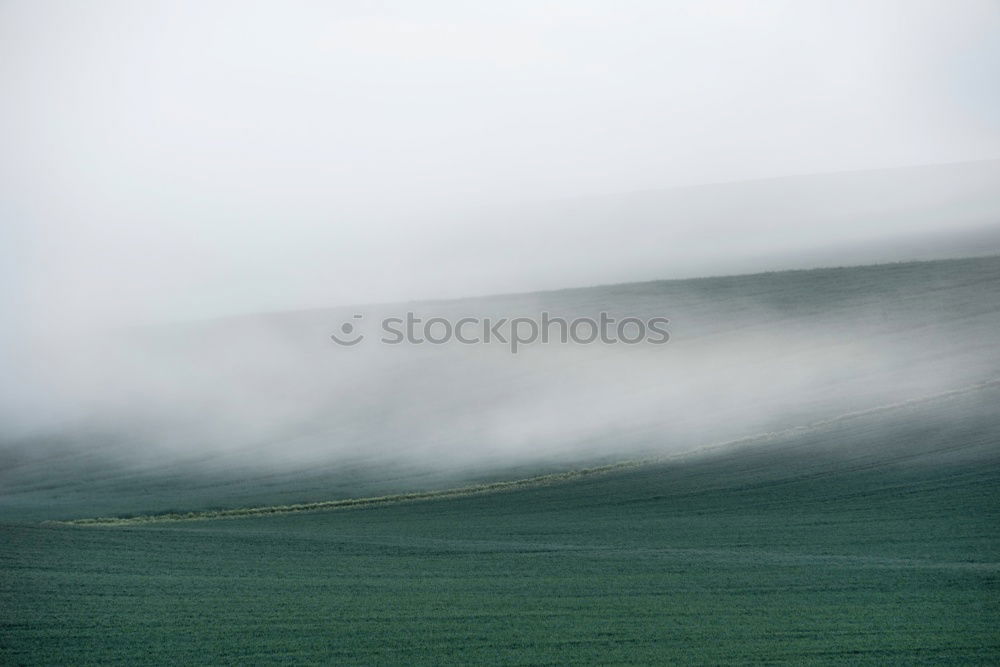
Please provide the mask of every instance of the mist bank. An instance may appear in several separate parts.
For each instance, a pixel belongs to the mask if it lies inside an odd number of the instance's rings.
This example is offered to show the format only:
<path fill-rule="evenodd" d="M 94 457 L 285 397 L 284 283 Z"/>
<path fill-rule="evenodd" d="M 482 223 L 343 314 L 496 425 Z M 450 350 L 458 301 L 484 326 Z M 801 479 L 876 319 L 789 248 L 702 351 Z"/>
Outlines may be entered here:
<path fill-rule="evenodd" d="M 1000 354 L 994 342 L 1000 321 L 1000 258 L 974 259 L 642 283 L 497 297 L 270 314 L 133 330 L 105 339 L 70 338 L 31 359 L 34 393 L 25 389 L 3 417 L 2 482 L 10 491 L 44 488 L 56 470 L 89 488 L 110 491 L 121 478 L 149 480 L 166 473 L 210 480 L 263 480 L 278 487 L 358 469 L 384 477 L 391 490 L 392 476 L 406 474 L 410 481 L 445 471 L 481 473 L 524 466 L 559 468 L 686 451 L 745 435 L 802 425 L 841 414 L 954 389 L 1000 376 Z M 529 344 L 514 355 L 505 344 L 382 345 L 375 336 L 354 347 L 338 346 L 329 336 L 360 313 L 366 324 L 407 311 L 455 320 L 465 316 L 532 317 L 543 311 L 564 317 L 669 317 L 671 338 L 667 345 Z"/>
<path fill-rule="evenodd" d="M 282 207 L 245 210 L 246 204 L 222 210 L 192 205 L 177 212 L 164 202 L 138 202 L 123 217 L 92 216 L 85 221 L 29 227 L 7 247 L 24 249 L 6 262 L 10 300 L 9 325 L 0 337 L 28 339 L 72 330 L 75 334 L 118 326 L 320 306 L 524 292 L 579 286 L 920 259 L 938 259 L 1000 252 L 1000 160 L 915 167 L 817 174 L 548 201 L 513 203 L 517 198 L 471 206 L 431 207 L 407 204 L 393 193 L 354 205 L 282 201 Z"/>
<path fill-rule="evenodd" d="M 379 264 L 381 274 L 368 282 L 364 266 L 348 279 L 359 291 L 401 275 L 408 294 L 454 297 L 638 281 L 733 275 L 770 271 L 968 257 L 1000 253 L 1000 159 L 970 162 L 812 174 L 651 190 L 550 201 L 467 208 L 422 219 L 418 211 L 410 214 L 422 223 L 398 231 L 402 251 Z"/>

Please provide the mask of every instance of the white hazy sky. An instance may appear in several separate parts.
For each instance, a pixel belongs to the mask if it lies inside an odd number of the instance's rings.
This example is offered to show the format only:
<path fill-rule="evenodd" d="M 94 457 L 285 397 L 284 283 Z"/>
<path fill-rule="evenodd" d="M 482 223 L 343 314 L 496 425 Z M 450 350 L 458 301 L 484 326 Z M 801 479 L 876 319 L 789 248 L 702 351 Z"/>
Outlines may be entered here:
<path fill-rule="evenodd" d="M 443 296 L 558 285 L 558 274 L 532 284 L 504 280 L 521 259 L 490 256 L 473 211 L 518 202 L 787 175 L 996 158 L 1000 153 L 1000 4 L 994 0 L 913 1 L 615 2 L 360 2 L 72 2 L 0 1 L 0 288 L 7 316 L 41 322 L 129 322 L 395 299 Z M 451 248 L 475 247 L 483 256 L 458 256 L 461 273 L 448 270 Z M 706 243 L 690 228 L 676 246 Z M 811 243 L 828 241 L 827 229 L 816 228 Z M 625 245 L 610 263 L 630 261 Z M 508 222 L 530 247 L 532 235 Z"/>

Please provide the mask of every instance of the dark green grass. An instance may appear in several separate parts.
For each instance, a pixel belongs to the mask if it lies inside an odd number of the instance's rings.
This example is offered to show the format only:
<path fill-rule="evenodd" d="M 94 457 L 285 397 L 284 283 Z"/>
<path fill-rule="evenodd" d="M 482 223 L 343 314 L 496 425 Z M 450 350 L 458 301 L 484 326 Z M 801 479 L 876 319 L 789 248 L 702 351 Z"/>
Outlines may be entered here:
<path fill-rule="evenodd" d="M 116 527 L 8 524 L 0 536 L 0 660 L 9 664 L 78 662 L 440 664 L 496 661 L 533 664 L 690 662 L 995 663 L 1000 659 L 1000 493 L 1000 422 L 995 414 L 1000 391 L 992 389 L 929 405 L 876 414 L 739 450 L 670 464 L 654 465 L 500 493 L 339 511 L 298 513 L 241 520 L 182 522 Z"/>

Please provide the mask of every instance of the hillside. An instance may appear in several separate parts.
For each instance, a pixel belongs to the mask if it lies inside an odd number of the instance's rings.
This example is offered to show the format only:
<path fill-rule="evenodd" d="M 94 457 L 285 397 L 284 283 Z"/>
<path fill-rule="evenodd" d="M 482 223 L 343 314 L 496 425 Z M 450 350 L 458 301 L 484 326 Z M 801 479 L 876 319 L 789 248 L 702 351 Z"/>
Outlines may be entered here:
<path fill-rule="evenodd" d="M 134 332 L 84 356 L 92 417 L 4 442 L 0 494 L 0 662 L 26 664 L 120 661 L 197 664 L 259 661 L 376 663 L 579 662 L 993 663 L 1000 660 L 998 574 L 1000 570 L 1000 349 L 1000 257 L 622 285 L 401 306 L 432 314 L 610 313 L 671 317 L 671 342 L 663 346 L 529 346 L 515 355 L 502 345 L 335 348 L 327 336 L 356 309 L 277 314 Z M 65 524 L 99 516 L 134 518 L 109 524 Z M 250 507 L 326 502 L 277 513 Z M 373 319 L 402 307 L 388 304 L 364 310 Z M 194 513 L 190 520 L 156 519 L 163 512 Z"/>
<path fill-rule="evenodd" d="M 618 316 L 669 316 L 672 340 L 665 346 L 533 345 L 514 355 L 503 345 L 384 346 L 344 349 L 331 344 L 329 334 L 356 309 L 279 314 L 223 320 L 140 332 L 109 347 L 83 351 L 72 362 L 84 365 L 77 388 L 65 379 L 48 397 L 58 403 L 60 391 L 89 407 L 93 415 L 4 442 L 0 451 L 0 517 L 30 520 L 307 502 L 435 489 L 677 453 L 752 434 L 799 426 L 853 411 L 941 393 L 999 377 L 1000 351 L 994 341 L 1000 326 L 1000 258 L 983 258 L 608 286 L 543 293 L 359 309 L 371 320 L 403 309 L 454 317 L 470 314 L 535 315 L 544 310 L 568 317 L 605 311 Z"/>
<path fill-rule="evenodd" d="M 940 662 L 987 664 L 1000 659 L 998 591 L 1000 503 L 1000 425 L 996 413 L 1000 389 L 993 388 L 915 407 L 879 413 L 736 450 L 533 488 L 462 498 L 266 517 L 108 528 L 5 524 L 0 549 L 3 620 L 0 654 L 7 663 L 134 661 L 200 663 L 267 661 L 434 664 L 479 662 L 564 663 L 589 659 L 626 664 L 661 662 L 909 663 Z"/>

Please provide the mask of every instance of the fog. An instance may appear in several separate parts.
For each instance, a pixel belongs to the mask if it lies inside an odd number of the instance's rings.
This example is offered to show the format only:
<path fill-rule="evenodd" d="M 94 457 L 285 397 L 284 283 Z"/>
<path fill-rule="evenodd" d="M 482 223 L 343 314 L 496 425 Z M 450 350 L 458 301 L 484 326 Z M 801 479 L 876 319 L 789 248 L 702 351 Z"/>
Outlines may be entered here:
<path fill-rule="evenodd" d="M 233 455 L 262 466 L 302 465 L 362 454 L 441 461 L 576 457 L 669 451 L 948 389 L 988 377 L 995 361 L 980 345 L 989 305 L 975 306 L 971 328 L 942 324 L 931 276 L 908 280 L 880 274 L 856 285 L 849 306 L 812 308 L 837 294 L 822 284 L 767 283 L 739 296 L 678 287 L 538 294 L 538 290 L 999 252 L 997 243 L 947 244 L 951 234 L 994 230 L 1000 219 L 1000 9 L 995 1 L 900 2 L 375 3 L 3 2 L 0 6 L 0 363 L 0 438 L 10 446 L 114 448 L 114 457 Z M 598 315 L 669 317 L 676 336 L 667 346 L 530 346 L 517 356 L 498 346 L 336 348 L 328 336 L 356 312 L 399 314 L 413 301 L 428 315 Z M 926 306 L 889 315 L 903 291 Z M 884 303 L 862 298 L 877 286 Z"/>
<path fill-rule="evenodd" d="M 535 243 L 530 234 L 541 222 L 520 217 L 517 204 L 784 176 L 1000 158 L 1000 11 L 994 1 L 899 2 L 547 2 L 479 3 L 443 2 L 234 3 L 228 2 L 4 2 L 0 8 L 0 173 L 5 316 L 46 326 L 118 324 L 369 302 L 470 295 L 629 280 L 633 254 L 647 241 L 624 234 L 600 262 L 613 266 L 597 276 L 563 275 L 557 247 Z M 772 243 L 793 232 L 797 250 L 841 239 L 844 232 L 824 218 L 773 222 L 725 213 L 705 229 L 670 215 L 659 221 L 667 261 L 643 278 L 678 277 L 669 262 L 694 250 L 708 275 L 742 252 L 715 242 L 731 233 Z M 516 265 L 509 245 L 489 247 L 498 226 L 518 243 Z M 896 233 L 906 222 L 871 219 L 863 235 L 879 229 Z M 488 211 L 516 208 L 500 221 Z M 610 230 L 629 220 L 604 220 Z"/>
<path fill-rule="evenodd" d="M 626 285 L 500 297 L 294 312 L 140 328 L 102 337 L 79 336 L 55 348 L 15 395 L 20 407 L 5 416 L 7 445 L 18 452 L 13 461 L 40 459 L 81 448 L 112 467 L 126 465 L 141 469 L 180 465 L 202 470 L 312 471 L 345 464 L 442 470 L 489 470 L 536 464 L 572 466 L 637 457 L 679 454 L 751 435 L 804 426 L 851 412 L 932 396 L 997 378 L 1000 354 L 992 343 L 1000 309 L 1000 259 L 979 260 Z M 536 317 L 544 311 L 569 319 L 606 312 L 615 318 L 669 316 L 671 339 L 666 344 L 526 343 L 514 355 L 508 342 L 386 345 L 380 341 L 380 321 L 412 311 L 423 317 Z M 356 346 L 338 346 L 329 337 L 345 322 L 357 322 L 365 338 Z"/>

